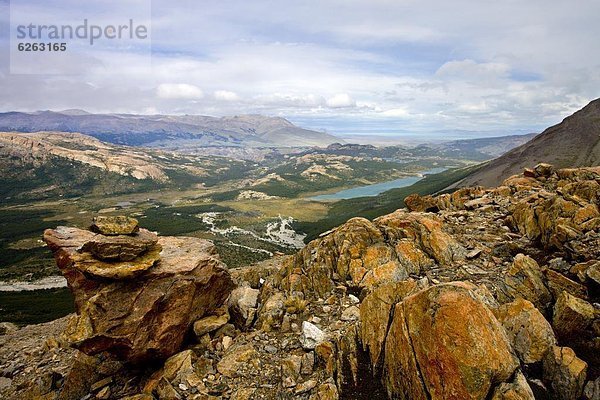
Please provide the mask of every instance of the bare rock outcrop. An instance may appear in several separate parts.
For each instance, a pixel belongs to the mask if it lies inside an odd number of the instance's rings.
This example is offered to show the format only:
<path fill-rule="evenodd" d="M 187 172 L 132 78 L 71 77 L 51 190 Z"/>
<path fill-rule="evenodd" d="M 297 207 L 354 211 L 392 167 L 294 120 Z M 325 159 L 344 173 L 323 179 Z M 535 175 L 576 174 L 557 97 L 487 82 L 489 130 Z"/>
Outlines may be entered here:
<path fill-rule="evenodd" d="M 417 194 L 411 194 L 404 199 L 405 205 L 409 211 L 421 212 L 438 211 L 439 207 L 435 198 L 431 196 L 420 196 Z"/>
<path fill-rule="evenodd" d="M 394 213 L 378 218 L 372 222 L 363 218 L 354 218 L 327 235 L 310 243 L 290 260 L 286 268 L 282 286 L 290 292 L 302 292 L 309 297 L 323 297 L 339 284 L 349 285 L 360 290 L 365 289 L 369 290 L 383 283 L 403 281 L 412 275 L 419 275 L 423 268 L 437 263 L 446 265 L 465 258 L 466 250 L 448 234 L 444 232 L 442 222 L 432 214 L 416 213 L 407 213 L 402 209 Z"/>

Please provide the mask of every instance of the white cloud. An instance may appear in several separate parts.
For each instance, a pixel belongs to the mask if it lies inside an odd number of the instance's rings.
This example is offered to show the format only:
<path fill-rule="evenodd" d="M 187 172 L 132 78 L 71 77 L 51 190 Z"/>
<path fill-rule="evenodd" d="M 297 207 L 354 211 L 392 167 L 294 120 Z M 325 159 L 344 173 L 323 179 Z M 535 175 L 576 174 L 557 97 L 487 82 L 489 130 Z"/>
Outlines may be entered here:
<path fill-rule="evenodd" d="M 506 64 L 500 63 L 478 63 L 469 59 L 464 60 L 453 60 L 445 63 L 436 71 L 435 76 L 444 79 L 450 79 L 463 80 L 477 82 L 501 79 L 507 77 L 510 71 L 510 67 Z"/>
<path fill-rule="evenodd" d="M 181 84 L 166 83 L 160 84 L 157 88 L 157 96 L 162 99 L 199 99 L 205 96 L 203 92 L 199 87 L 189 84 Z"/>
<path fill-rule="evenodd" d="M 393 108 L 395 109 L 391 109 L 381 112 L 381 115 L 388 117 L 395 117 L 404 118 L 409 116 L 410 114 L 406 109 L 400 108 Z"/>
<path fill-rule="evenodd" d="M 418 42 L 437 39 L 440 37 L 439 33 L 432 29 L 412 24 L 400 24 L 384 26 L 374 26 L 373 22 L 369 23 L 360 22 L 360 23 L 351 24 L 332 27 L 332 33 L 343 40 L 350 40 L 354 42 L 365 43 L 396 42 L 403 41 L 407 42 L 418 41 Z"/>
<path fill-rule="evenodd" d="M 258 103 L 274 107 L 288 107 L 311 108 L 317 108 L 325 106 L 326 103 L 324 97 L 313 94 L 291 94 L 274 93 L 270 94 L 256 96 L 255 99 Z"/>
<path fill-rule="evenodd" d="M 215 99 L 223 101 L 236 101 L 240 99 L 239 95 L 237 93 L 230 91 L 222 90 L 218 90 L 214 92 L 214 95 Z"/>
<path fill-rule="evenodd" d="M 341 93 L 333 96 L 327 99 L 326 103 L 328 107 L 335 108 L 339 108 L 352 107 L 356 105 L 356 101 L 347 93 Z"/>

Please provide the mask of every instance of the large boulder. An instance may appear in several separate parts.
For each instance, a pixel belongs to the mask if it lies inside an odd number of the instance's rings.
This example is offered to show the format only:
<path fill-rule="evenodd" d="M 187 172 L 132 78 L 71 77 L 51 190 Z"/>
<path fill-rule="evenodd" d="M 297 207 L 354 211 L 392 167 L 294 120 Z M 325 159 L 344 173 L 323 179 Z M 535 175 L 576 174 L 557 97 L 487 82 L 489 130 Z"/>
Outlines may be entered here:
<path fill-rule="evenodd" d="M 550 324 L 541 313 L 531 302 L 520 298 L 511 303 L 503 305 L 496 310 L 495 314 L 504 327 L 510 339 L 514 349 L 523 363 L 528 364 L 536 363 L 541 361 L 556 342 L 552 328 Z"/>
<path fill-rule="evenodd" d="M 548 353 L 544 359 L 543 364 L 543 376 L 544 380 L 550 389 L 554 399 L 563 400 L 568 400 L 579 399 L 582 394 L 587 372 L 587 364 L 576 356 L 574 351 L 567 347 L 562 347 L 554 346 Z"/>
<path fill-rule="evenodd" d="M 360 305 L 361 327 L 361 341 L 363 345 L 363 349 L 368 352 L 373 366 L 377 367 L 381 365 L 382 355 L 392 310 L 394 306 L 407 296 L 414 293 L 420 289 L 417 282 L 413 280 L 402 281 L 402 282 L 383 284 L 374 290 L 364 298 Z"/>
<path fill-rule="evenodd" d="M 522 254 L 517 254 L 514 259 L 504 278 L 504 282 L 500 285 L 501 291 L 499 295 L 503 298 L 501 299 L 510 301 L 514 299 L 523 298 L 533 303 L 536 308 L 545 312 L 552 301 L 552 296 L 545 283 L 545 278 L 537 262 L 530 257 Z"/>
<path fill-rule="evenodd" d="M 77 317 L 69 327 L 68 332 L 73 345 L 85 353 L 91 355 L 107 351 L 124 360 L 134 363 L 155 359 L 164 359 L 178 352 L 194 321 L 211 314 L 225 302 L 234 285 L 228 272 L 220 261 L 211 242 L 196 238 L 174 237 L 162 237 L 144 253 L 128 261 L 111 261 L 98 259 L 91 251 L 90 243 L 110 243 L 113 239 L 116 246 L 122 245 L 124 237 L 133 238 L 138 234 L 146 234 L 143 230 L 121 235 L 108 236 L 74 228 L 60 227 L 44 232 L 44 239 L 53 252 L 58 265 L 74 295 Z M 118 227 L 112 226 L 110 232 L 119 232 Z M 121 229 L 126 232 L 132 229 Z"/>
<path fill-rule="evenodd" d="M 502 326 L 474 292 L 475 286 L 461 282 L 434 286 L 406 298 L 395 306 L 393 317 L 385 342 L 384 381 L 390 398 L 411 399 L 485 399 L 496 384 L 510 380 L 519 364 Z"/>
<path fill-rule="evenodd" d="M 553 320 L 553 325 L 558 337 L 562 340 L 576 339 L 580 335 L 594 322 L 595 312 L 593 305 L 564 291 L 559 295 L 554 307 Z"/>

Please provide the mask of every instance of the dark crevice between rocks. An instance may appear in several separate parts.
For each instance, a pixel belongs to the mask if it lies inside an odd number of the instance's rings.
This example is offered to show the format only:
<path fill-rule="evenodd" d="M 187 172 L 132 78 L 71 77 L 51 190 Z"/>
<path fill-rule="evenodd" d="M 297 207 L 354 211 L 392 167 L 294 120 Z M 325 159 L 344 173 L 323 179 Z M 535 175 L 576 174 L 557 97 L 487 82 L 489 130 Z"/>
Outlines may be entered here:
<path fill-rule="evenodd" d="M 342 382 L 338 382 L 338 386 L 340 393 L 340 400 L 388 400 L 385 388 L 378 376 L 375 376 L 371 367 L 369 353 L 363 350 L 362 344 L 357 342 L 356 349 L 356 357 L 358 369 L 356 376 L 356 382 L 349 382 L 349 379 Z M 352 370 L 346 358 L 340 367 L 343 372 L 343 376 L 352 376 Z"/>
<path fill-rule="evenodd" d="M 373 377 L 381 381 L 383 376 L 384 363 L 385 357 L 385 349 L 387 341 L 388 334 L 391 328 L 395 312 L 395 307 L 399 303 L 395 302 L 391 304 L 390 311 L 388 315 L 387 328 L 386 326 L 385 335 L 383 341 L 381 345 L 380 352 L 377 363 L 373 368 Z"/>
<path fill-rule="evenodd" d="M 540 379 L 543 375 L 543 368 L 542 361 L 540 361 L 535 363 L 529 364 L 523 364 L 521 367 L 522 371 L 524 375 L 527 379 L 533 378 L 536 379 L 536 378 Z"/>
<path fill-rule="evenodd" d="M 485 400 L 492 400 L 495 392 L 498 387 L 504 383 L 508 383 L 513 382 L 516 380 L 517 374 L 521 371 L 519 367 L 517 367 L 512 373 L 510 377 L 505 380 L 506 381 L 495 382 L 491 385 L 485 398 Z"/>
<path fill-rule="evenodd" d="M 392 303 L 390 310 L 388 314 L 388 321 L 387 325 L 385 329 L 385 335 L 381 344 L 381 348 L 379 351 L 379 356 L 377 359 L 377 364 L 373 368 L 373 377 L 376 377 L 380 382 L 383 377 L 383 365 L 385 361 L 385 346 L 387 342 L 387 336 L 392 326 L 392 322 L 394 321 L 394 316 L 396 308 L 396 303 Z"/>
<path fill-rule="evenodd" d="M 362 301 L 366 295 L 363 290 L 363 287 L 351 285 L 347 285 L 347 294 L 350 295 L 356 296 L 358 298 Z"/>
<path fill-rule="evenodd" d="M 533 393 L 536 400 L 552 400 L 552 398 L 549 394 L 547 389 L 544 385 L 541 380 L 535 380 L 527 379 L 527 381 Z"/>

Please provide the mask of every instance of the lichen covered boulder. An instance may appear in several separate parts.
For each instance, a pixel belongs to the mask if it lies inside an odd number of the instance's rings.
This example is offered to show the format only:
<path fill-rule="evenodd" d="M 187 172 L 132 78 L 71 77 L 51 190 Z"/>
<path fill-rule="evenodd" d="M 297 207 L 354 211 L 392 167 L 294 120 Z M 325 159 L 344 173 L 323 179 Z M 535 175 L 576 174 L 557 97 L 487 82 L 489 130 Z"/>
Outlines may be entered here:
<path fill-rule="evenodd" d="M 474 286 L 463 283 L 454 283 L 434 286 L 408 297 L 396 305 L 385 344 L 384 381 L 390 398 L 421 399 L 484 399 L 496 384 L 509 381 L 519 364 L 503 328 L 491 312 L 473 292 Z"/>
<path fill-rule="evenodd" d="M 364 218 L 353 218 L 344 224 L 310 243 L 287 262 L 283 275 L 282 288 L 290 292 L 302 292 L 309 298 L 325 297 L 338 283 L 361 289 L 370 290 L 384 283 L 404 281 L 411 276 L 420 274 L 423 268 L 436 264 L 445 265 L 464 259 L 466 251 L 452 236 L 445 232 L 443 223 L 434 214 L 418 213 L 408 213 L 403 210 L 399 210 L 371 221 Z"/>
<path fill-rule="evenodd" d="M 559 296 L 554 307 L 553 320 L 553 326 L 559 338 L 566 340 L 575 338 L 579 335 L 591 325 L 595 316 L 595 312 L 594 308 L 591 304 L 568 293 L 563 291 Z"/>
<path fill-rule="evenodd" d="M 587 373 L 587 364 L 576 356 L 575 352 L 571 348 L 554 346 L 544 359 L 543 364 L 543 376 L 544 380 L 549 387 L 553 396 L 552 398 L 563 400 L 579 399 L 582 393 Z"/>
<path fill-rule="evenodd" d="M 528 364 L 536 363 L 541 361 L 556 342 L 555 336 L 551 326 L 538 309 L 529 301 L 519 298 L 513 302 L 503 305 L 496 310 L 495 314 L 504 327 L 507 333 L 515 351 L 523 363 Z"/>
<path fill-rule="evenodd" d="M 545 283 L 545 279 L 537 262 L 530 257 L 519 253 L 514 259 L 504 278 L 499 295 L 504 299 L 510 301 L 514 299 L 522 298 L 531 302 L 538 309 L 544 311 L 548 308 L 552 300 L 552 296 Z"/>

